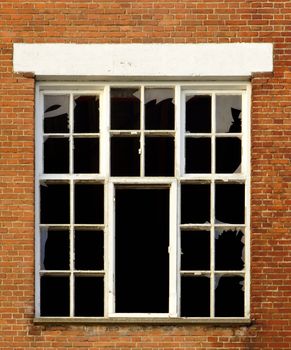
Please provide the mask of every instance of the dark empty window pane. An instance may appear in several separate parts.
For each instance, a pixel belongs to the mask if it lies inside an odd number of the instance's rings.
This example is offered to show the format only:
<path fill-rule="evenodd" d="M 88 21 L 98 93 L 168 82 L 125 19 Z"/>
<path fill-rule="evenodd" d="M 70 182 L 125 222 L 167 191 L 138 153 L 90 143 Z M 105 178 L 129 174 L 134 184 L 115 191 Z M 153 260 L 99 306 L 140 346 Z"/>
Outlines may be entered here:
<path fill-rule="evenodd" d="M 190 96 L 187 97 L 186 108 L 186 132 L 201 133 L 207 133 L 211 132 L 211 96 L 196 95 L 192 97 Z"/>
<path fill-rule="evenodd" d="M 174 90 L 167 88 L 162 89 L 154 88 L 145 89 L 145 128 L 149 130 L 170 130 L 174 129 Z"/>
<path fill-rule="evenodd" d="M 103 247 L 103 232 L 99 231 L 95 231 L 75 230 L 75 269 L 80 270 L 103 270 L 103 254 L 104 256 Z"/>
<path fill-rule="evenodd" d="M 91 316 L 103 316 L 104 312 L 104 288 L 103 277 L 75 277 L 75 316 L 84 316 L 82 317 Z"/>
<path fill-rule="evenodd" d="M 244 223 L 244 209 L 245 205 L 244 200 L 244 193 L 245 189 L 243 184 L 216 184 L 215 189 L 215 215 L 216 223 L 240 224 Z"/>
<path fill-rule="evenodd" d="M 69 133 L 69 96 L 65 95 L 46 95 L 44 98 L 44 133 Z"/>
<path fill-rule="evenodd" d="M 244 278 L 240 276 L 223 276 L 221 277 L 217 276 L 215 280 L 216 287 L 215 292 L 215 317 L 244 317 Z"/>
<path fill-rule="evenodd" d="M 238 230 L 227 230 L 216 228 L 215 233 L 215 270 L 240 270 L 244 268 L 244 236 L 242 231 Z"/>
<path fill-rule="evenodd" d="M 69 269 L 69 232 L 64 230 L 63 231 L 59 230 L 54 230 L 42 228 L 41 231 L 41 241 L 42 269 L 51 270 L 65 270 Z"/>
<path fill-rule="evenodd" d="M 102 224 L 104 221 L 104 189 L 103 185 L 97 184 L 75 184 L 75 224 Z"/>
<path fill-rule="evenodd" d="M 99 96 L 79 96 L 74 98 L 74 133 L 94 133 L 99 132 Z"/>
<path fill-rule="evenodd" d="M 241 133 L 241 95 L 221 95 L 216 97 L 216 132 L 221 133 Z"/>
<path fill-rule="evenodd" d="M 211 138 L 186 138 L 186 173 L 211 173 Z"/>
<path fill-rule="evenodd" d="M 229 137 L 225 138 L 216 138 L 216 173 L 229 173 L 240 172 L 239 168 L 241 164 L 241 140 L 238 138 L 234 138 Z"/>
<path fill-rule="evenodd" d="M 69 305 L 70 301 L 69 288 L 69 277 L 59 276 L 42 276 L 41 279 L 41 316 L 69 316 Z"/>
<path fill-rule="evenodd" d="M 210 270 L 210 231 L 181 231 L 181 270 Z"/>
<path fill-rule="evenodd" d="M 41 206 L 41 223 L 46 224 L 68 224 L 70 221 L 70 188 L 69 184 L 42 184 L 40 188 Z"/>
<path fill-rule="evenodd" d="M 111 130 L 134 130 L 140 128 L 140 90 L 136 88 L 112 88 L 111 91 Z"/>
<path fill-rule="evenodd" d="M 44 173 L 69 173 L 69 138 L 47 138 L 44 142 Z"/>
<path fill-rule="evenodd" d="M 205 317 L 210 316 L 210 279 L 207 277 L 195 277 L 181 276 L 181 317 Z"/>
<path fill-rule="evenodd" d="M 116 258 L 115 262 L 116 274 L 116 312 L 154 312 L 168 313 L 169 287 L 169 257 L 168 253 L 169 239 L 169 189 L 127 189 L 117 188 L 115 196 L 116 214 L 115 222 L 116 232 Z"/>
<path fill-rule="evenodd" d="M 111 140 L 111 176 L 140 176 L 140 158 L 139 151 L 140 143 L 139 138 L 135 137 L 112 137 Z"/>
<path fill-rule="evenodd" d="M 145 176 L 174 176 L 174 139 L 171 137 L 145 137 Z"/>
<path fill-rule="evenodd" d="M 210 223 L 210 185 L 206 184 L 195 185 L 191 184 L 182 184 L 181 187 L 181 224 L 194 223 Z"/>
<path fill-rule="evenodd" d="M 99 139 L 93 138 L 74 138 L 74 173 L 99 173 Z"/>

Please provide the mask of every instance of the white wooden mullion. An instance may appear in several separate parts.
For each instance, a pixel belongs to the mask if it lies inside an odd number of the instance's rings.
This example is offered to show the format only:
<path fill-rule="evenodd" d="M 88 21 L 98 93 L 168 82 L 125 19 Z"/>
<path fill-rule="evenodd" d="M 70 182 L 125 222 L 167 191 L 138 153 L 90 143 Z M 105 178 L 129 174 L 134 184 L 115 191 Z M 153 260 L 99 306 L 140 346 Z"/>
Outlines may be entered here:
<path fill-rule="evenodd" d="M 69 146 L 70 144 L 69 151 L 69 172 L 71 176 L 74 172 L 74 141 L 73 136 L 74 120 L 73 116 L 74 108 L 73 103 L 74 103 L 72 94 L 70 94 L 69 97 L 70 98 L 69 103 Z"/>
<path fill-rule="evenodd" d="M 174 97 L 175 111 L 174 118 L 175 116 L 175 173 L 176 179 L 179 179 L 185 171 L 184 167 L 185 162 L 184 157 L 184 142 L 185 122 L 184 111 L 185 109 L 183 101 L 186 98 L 182 95 L 181 86 L 176 84 Z M 180 273 L 181 261 L 181 238 L 180 223 L 181 209 L 180 181 L 177 180 L 175 183 L 175 195 L 176 203 L 175 205 L 176 213 L 170 215 L 175 215 L 176 219 L 176 223 L 172 223 L 175 225 L 171 230 L 175 230 L 175 241 L 176 247 L 174 248 L 176 253 L 175 260 L 175 267 L 173 267 L 175 272 L 175 284 L 176 282 L 175 300 L 172 301 L 175 302 L 175 308 L 169 310 L 171 315 L 175 315 L 172 311 L 176 312 L 177 318 L 180 314 L 181 286 L 181 277 Z M 170 272 L 172 274 L 174 273 L 171 269 Z"/>
<path fill-rule="evenodd" d="M 106 289 L 107 295 L 105 296 L 107 299 L 106 312 L 105 316 L 113 316 L 115 311 L 115 190 L 114 185 L 112 181 L 108 181 L 106 184 L 107 190 L 107 201 L 108 211 L 107 215 L 108 219 L 108 230 L 106 239 L 106 243 L 107 251 L 106 255 L 108 258 L 106 262 L 105 271 L 107 268 Z"/>
<path fill-rule="evenodd" d="M 75 185 L 73 180 L 70 180 L 70 233 L 69 231 L 70 237 L 70 317 L 74 317 L 74 301 L 75 297 L 74 288 L 74 257 L 75 253 L 74 236 L 74 227 L 75 207 L 74 202 L 75 190 L 74 185 Z"/>
<path fill-rule="evenodd" d="M 177 200 L 178 198 L 178 184 L 176 179 L 172 184 L 170 188 L 169 217 L 169 223 L 170 227 L 169 234 L 169 313 L 170 317 L 176 317 L 179 313 L 179 297 L 178 290 L 177 286 L 179 285 L 179 272 L 180 268 L 179 259 L 179 251 L 180 253 L 179 244 L 179 239 L 178 235 L 179 231 L 178 220 L 178 206 L 179 204 Z"/>
<path fill-rule="evenodd" d="M 214 176 L 216 172 L 216 96 L 215 94 L 211 94 L 211 172 L 212 176 Z"/>
<path fill-rule="evenodd" d="M 211 196 L 210 200 L 211 216 L 210 222 L 211 220 L 210 241 L 210 316 L 214 318 L 215 310 L 215 272 L 214 274 L 215 266 L 215 182 L 213 179 L 211 182 L 210 196 Z"/>
<path fill-rule="evenodd" d="M 215 184 L 216 162 L 216 141 L 215 137 L 216 133 L 216 95 L 211 93 L 211 174 L 212 178 L 210 186 L 210 204 L 211 216 L 210 220 L 211 224 L 210 237 L 210 318 L 215 316 L 215 256 Z"/>
<path fill-rule="evenodd" d="M 243 135 L 242 144 L 242 169 L 243 173 L 246 177 L 245 188 L 245 229 L 244 233 L 245 241 L 245 281 L 244 285 L 245 295 L 245 317 L 250 317 L 250 251 L 250 208 L 251 194 L 250 167 L 251 167 L 249 154 L 250 150 L 251 140 L 251 119 L 250 115 L 251 111 L 251 107 L 250 103 L 251 99 L 251 85 L 249 84 L 246 91 L 242 95 L 242 131 Z"/>
<path fill-rule="evenodd" d="M 111 229 L 110 226 L 110 216 L 111 210 L 110 206 L 112 198 L 110 198 L 109 184 L 108 180 L 110 173 L 110 103 L 110 89 L 109 85 L 106 85 L 103 91 L 100 95 L 99 111 L 100 135 L 100 174 L 104 176 L 104 220 L 104 227 L 103 231 L 104 243 L 104 316 L 107 318 L 110 310 L 110 303 L 109 303 L 111 275 L 109 269 L 109 262 L 112 258 L 110 250 L 111 245 L 110 236 Z"/>
<path fill-rule="evenodd" d="M 176 116 L 181 118 L 180 119 L 176 119 L 176 124 L 180 124 L 181 125 L 176 125 L 176 139 L 176 143 L 178 143 L 180 148 L 179 153 L 180 160 L 180 164 L 178 164 L 180 177 L 185 176 L 186 171 L 185 166 L 185 145 L 186 139 L 185 141 L 186 123 L 186 95 L 185 93 L 181 94 L 181 86 L 178 92 L 176 87 L 176 95 L 175 97 L 180 99 L 180 101 L 176 101 L 181 103 L 179 107 L 179 103 L 176 104 Z"/>
<path fill-rule="evenodd" d="M 175 110 L 174 114 L 175 126 L 175 140 L 174 138 L 175 145 L 174 152 L 175 159 L 174 157 L 175 165 L 175 174 L 176 178 L 180 178 L 182 176 L 180 175 L 184 173 L 184 158 L 182 153 L 182 144 L 184 136 L 184 124 L 181 122 L 185 119 L 181 117 L 183 116 L 183 114 L 181 101 L 183 100 L 182 96 L 181 95 L 181 88 L 180 84 L 175 86 L 174 97 L 174 102 Z"/>
<path fill-rule="evenodd" d="M 69 152 L 69 157 L 70 187 L 70 226 L 69 230 L 70 240 L 70 317 L 74 317 L 74 258 L 74 219 L 75 213 L 74 198 L 74 180 L 72 179 L 72 175 L 74 172 L 74 141 L 73 137 L 74 125 L 74 97 L 71 92 L 69 95 L 69 145 L 70 143 Z"/>
<path fill-rule="evenodd" d="M 100 148 L 100 175 L 108 178 L 110 174 L 110 89 L 109 85 L 105 85 L 103 92 L 100 95 L 99 111 L 100 145 L 99 150 Z"/>
<path fill-rule="evenodd" d="M 110 245 L 109 236 L 109 225 L 108 221 L 109 217 L 109 200 L 110 202 L 108 186 L 109 187 L 108 181 L 107 180 L 104 184 L 104 228 L 103 232 L 104 242 L 104 267 L 103 265 L 104 271 L 104 316 L 108 318 L 109 310 L 109 299 L 108 297 L 110 293 L 109 294 L 110 287 L 109 289 L 110 282 L 109 265 L 109 261 L 111 258 L 109 250 Z"/>
<path fill-rule="evenodd" d="M 143 177 L 145 176 L 145 88 L 143 84 L 140 88 L 141 95 L 140 96 L 140 145 L 139 149 L 140 161 L 140 176 Z"/>
<path fill-rule="evenodd" d="M 41 257 L 40 250 L 41 252 L 40 221 L 40 174 L 43 173 L 43 157 L 42 159 L 43 151 L 43 118 L 44 94 L 39 92 L 38 83 L 35 90 L 36 97 L 35 118 L 36 125 L 35 130 L 35 156 L 36 160 L 35 165 L 35 174 L 36 176 L 35 185 L 35 246 L 35 304 L 36 316 L 40 317 L 40 283 Z"/>

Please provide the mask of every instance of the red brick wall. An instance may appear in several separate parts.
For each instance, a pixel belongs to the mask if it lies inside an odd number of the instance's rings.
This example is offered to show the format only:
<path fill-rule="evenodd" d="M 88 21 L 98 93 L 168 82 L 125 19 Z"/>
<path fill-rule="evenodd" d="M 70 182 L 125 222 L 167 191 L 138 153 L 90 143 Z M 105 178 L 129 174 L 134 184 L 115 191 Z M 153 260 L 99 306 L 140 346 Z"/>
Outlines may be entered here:
<path fill-rule="evenodd" d="M 291 243 L 290 223 L 291 185 L 290 163 L 291 153 L 291 105 L 290 101 L 291 75 L 291 1 L 271 0 L 258 1 L 246 0 L 175 0 L 112 1 L 82 0 L 49 0 L 37 1 L 5 0 L 0 2 L 0 349 L 97 349 L 251 349 L 291 349 Z M 251 315 L 253 322 L 250 327 L 184 326 L 117 326 L 45 326 L 33 325 L 34 309 L 34 99 L 34 79 L 12 74 L 12 46 L 14 42 L 119 43 L 190 43 L 269 42 L 274 43 L 274 74 L 257 74 L 253 79 L 252 112 L 252 167 L 251 282 Z"/>

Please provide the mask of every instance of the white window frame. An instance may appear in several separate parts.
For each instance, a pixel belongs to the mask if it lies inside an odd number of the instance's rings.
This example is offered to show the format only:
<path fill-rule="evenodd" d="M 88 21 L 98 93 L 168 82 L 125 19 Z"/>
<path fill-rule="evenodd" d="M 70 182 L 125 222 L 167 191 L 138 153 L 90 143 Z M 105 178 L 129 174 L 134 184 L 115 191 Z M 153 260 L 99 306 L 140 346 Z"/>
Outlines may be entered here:
<path fill-rule="evenodd" d="M 181 318 L 179 314 L 180 274 L 179 254 L 180 250 L 179 203 L 180 199 L 179 182 L 207 181 L 211 183 L 211 209 L 214 204 L 213 186 L 215 180 L 240 182 L 245 184 L 245 224 L 236 226 L 244 226 L 245 242 L 245 269 L 241 271 L 234 271 L 236 275 L 244 274 L 245 282 L 245 292 L 244 297 L 245 313 L 244 317 L 227 317 L 226 320 L 249 319 L 250 315 L 250 116 L 251 84 L 245 81 L 231 82 L 203 82 L 171 81 L 167 82 L 146 81 L 136 82 L 116 81 L 111 83 L 79 82 L 50 82 L 36 82 L 36 88 L 35 167 L 35 267 L 35 302 L 36 318 L 46 319 L 40 313 L 40 274 L 44 273 L 41 269 L 40 244 L 40 202 L 39 183 L 43 181 L 68 180 L 72 192 L 74 182 L 80 180 L 90 180 L 104 183 L 104 214 L 104 315 L 101 319 L 151 319 L 169 319 L 176 320 Z M 170 187 L 170 242 L 169 253 L 170 257 L 169 266 L 170 275 L 169 286 L 169 313 L 158 314 L 122 313 L 115 313 L 114 305 L 114 189 L 115 184 L 128 184 L 135 185 L 144 184 L 151 185 L 160 184 Z M 110 87 L 138 87 L 146 87 L 170 87 L 175 89 L 175 177 L 109 177 L 110 157 L 110 134 L 109 130 L 110 110 Z M 243 114 L 242 121 L 242 174 L 215 174 L 212 163 L 212 174 L 184 174 L 184 117 L 185 95 L 195 92 L 197 94 L 241 94 Z M 42 164 L 43 144 L 42 125 L 43 103 L 43 97 L 45 93 L 54 94 L 99 94 L 100 101 L 100 174 L 73 174 L 71 169 L 71 174 L 43 174 Z M 204 318 L 198 317 L 188 318 L 194 321 L 204 319 L 215 321 L 224 320 L 214 316 L 214 222 L 212 217 L 212 222 L 209 226 L 211 230 L 211 300 L 210 304 L 211 312 L 210 317 Z M 71 293 L 70 302 L 70 319 L 80 318 L 73 315 L 74 311 L 73 298 Z M 71 252 L 70 288 L 72 293 L 73 287 L 72 254 Z M 144 93 L 142 91 L 140 103 L 142 107 L 144 102 Z M 70 112 L 70 118 L 72 118 L 72 99 L 71 97 Z M 212 134 L 212 153 L 214 150 L 214 137 Z M 213 104 L 212 119 L 214 119 L 215 108 Z M 202 275 L 199 271 L 194 275 Z M 72 233 L 72 220 L 70 226 Z M 73 199 L 71 194 L 71 206 Z"/>

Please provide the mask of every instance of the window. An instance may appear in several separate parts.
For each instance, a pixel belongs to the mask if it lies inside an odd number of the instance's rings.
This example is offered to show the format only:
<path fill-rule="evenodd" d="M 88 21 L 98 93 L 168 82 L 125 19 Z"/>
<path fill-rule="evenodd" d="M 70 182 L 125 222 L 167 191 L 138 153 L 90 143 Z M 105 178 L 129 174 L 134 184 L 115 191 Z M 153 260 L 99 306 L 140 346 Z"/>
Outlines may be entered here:
<path fill-rule="evenodd" d="M 213 319 L 249 317 L 249 166 L 250 122 L 249 114 L 250 88 L 249 84 L 156 83 L 71 84 L 39 83 L 37 87 L 36 144 L 36 315 L 42 317 L 79 317 L 110 318 L 127 317 Z"/>

